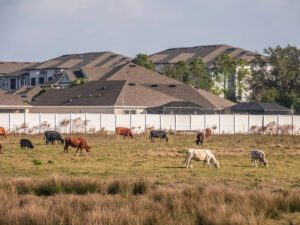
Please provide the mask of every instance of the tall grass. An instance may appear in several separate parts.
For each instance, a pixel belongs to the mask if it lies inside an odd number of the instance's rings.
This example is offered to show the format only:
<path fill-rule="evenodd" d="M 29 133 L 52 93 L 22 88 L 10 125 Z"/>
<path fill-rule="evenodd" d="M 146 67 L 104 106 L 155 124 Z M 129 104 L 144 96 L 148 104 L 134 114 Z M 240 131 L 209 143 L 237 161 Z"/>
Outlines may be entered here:
<path fill-rule="evenodd" d="M 173 224 L 202 225 L 232 225 L 247 224 L 251 225 L 262 224 L 300 224 L 300 190 L 282 191 L 273 192 L 266 190 L 235 189 L 218 184 L 201 184 L 191 187 L 176 187 L 164 186 L 145 180 L 116 180 L 106 183 L 88 179 L 52 178 L 38 181 L 27 179 L 4 181 L 0 181 L 0 200 L 1 204 L 0 225 L 45 224 L 49 225 L 60 224 L 103 224 L 107 225 L 118 224 L 133 225 L 144 224 L 148 225 L 157 224 L 169 225 Z M 2 185 L 4 182 L 9 185 Z"/>

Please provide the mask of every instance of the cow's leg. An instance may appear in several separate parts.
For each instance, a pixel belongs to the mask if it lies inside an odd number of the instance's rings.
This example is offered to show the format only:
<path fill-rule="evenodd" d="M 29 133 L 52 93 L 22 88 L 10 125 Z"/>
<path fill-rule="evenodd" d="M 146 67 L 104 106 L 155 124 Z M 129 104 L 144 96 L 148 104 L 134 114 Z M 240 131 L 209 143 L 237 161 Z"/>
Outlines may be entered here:
<path fill-rule="evenodd" d="M 191 159 L 192 161 L 192 156 L 189 156 L 187 164 L 187 170 L 189 166 L 190 166 L 192 170 Z"/>

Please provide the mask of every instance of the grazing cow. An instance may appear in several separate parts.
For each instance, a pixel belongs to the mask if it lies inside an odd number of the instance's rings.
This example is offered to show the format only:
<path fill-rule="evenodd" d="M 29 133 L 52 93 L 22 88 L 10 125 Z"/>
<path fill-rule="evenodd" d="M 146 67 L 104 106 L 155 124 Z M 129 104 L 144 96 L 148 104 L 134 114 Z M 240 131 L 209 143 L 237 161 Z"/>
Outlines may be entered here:
<path fill-rule="evenodd" d="M 82 138 L 78 138 L 66 137 L 65 140 L 64 152 L 68 152 L 68 147 L 70 146 L 75 148 L 76 146 L 77 148 L 76 153 L 77 153 L 79 149 L 80 149 L 80 150 L 82 154 L 82 149 L 85 149 L 87 153 L 88 152 L 89 152 L 91 147 L 88 145 L 86 141 Z"/>
<path fill-rule="evenodd" d="M 7 137 L 6 132 L 4 127 L 0 127 L 0 136 L 3 136 L 6 140 Z"/>
<path fill-rule="evenodd" d="M 20 141 L 20 145 L 22 149 L 26 149 L 27 146 L 28 150 L 30 148 L 31 149 L 35 148 L 34 147 L 31 141 L 27 139 L 21 139 Z"/>
<path fill-rule="evenodd" d="M 46 140 L 46 145 L 50 144 L 48 143 L 55 144 L 55 140 L 59 141 L 57 142 L 63 144 L 64 144 L 64 141 L 60 133 L 56 131 L 45 131 L 44 135 Z"/>
<path fill-rule="evenodd" d="M 210 150 L 206 149 L 189 149 L 188 148 L 186 157 L 183 163 L 186 163 L 186 167 L 188 170 L 189 166 L 192 168 L 191 161 L 192 159 L 198 161 L 203 161 L 203 162 L 204 168 L 206 163 L 207 163 L 210 169 L 211 165 L 211 162 L 216 168 L 220 168 L 219 163 L 216 159 L 215 157 Z"/>
<path fill-rule="evenodd" d="M 212 134 L 212 132 L 211 128 L 206 128 L 205 132 L 205 136 L 206 138 L 210 138 Z"/>
<path fill-rule="evenodd" d="M 195 141 L 197 145 L 202 144 L 203 144 L 204 136 L 205 136 L 203 132 L 198 132 L 200 133 L 197 133 L 196 137 L 196 141 Z"/>
<path fill-rule="evenodd" d="M 150 138 L 152 142 L 154 138 L 160 138 L 161 141 L 161 139 L 165 139 L 166 142 L 168 142 L 168 140 L 167 133 L 165 131 L 157 130 L 152 130 L 150 131 L 149 140 Z"/>
<path fill-rule="evenodd" d="M 124 137 L 131 137 L 132 140 L 133 136 L 132 132 L 130 128 L 122 127 L 116 127 L 116 128 L 115 130 L 117 135 L 123 135 L 124 139 L 126 138 Z"/>
<path fill-rule="evenodd" d="M 268 161 L 266 159 L 265 154 L 264 152 L 259 150 L 254 149 L 252 150 L 251 151 L 251 162 L 252 166 L 258 167 L 257 166 L 257 161 L 259 161 L 259 163 L 265 165 L 263 166 L 268 166 Z"/>

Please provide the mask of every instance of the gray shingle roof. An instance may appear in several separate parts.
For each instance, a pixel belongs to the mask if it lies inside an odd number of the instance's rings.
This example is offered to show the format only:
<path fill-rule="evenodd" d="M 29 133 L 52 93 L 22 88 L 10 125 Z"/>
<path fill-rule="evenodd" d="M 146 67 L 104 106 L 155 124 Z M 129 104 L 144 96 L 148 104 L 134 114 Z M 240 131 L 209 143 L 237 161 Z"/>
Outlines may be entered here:
<path fill-rule="evenodd" d="M 205 46 L 200 46 L 180 48 L 173 48 L 162 51 L 151 55 L 150 58 L 154 64 L 170 64 L 175 63 L 181 61 L 185 61 L 189 63 L 193 60 L 197 58 L 202 58 L 207 67 L 212 67 L 216 60 L 218 56 L 223 54 L 227 54 L 231 55 L 235 57 L 242 58 L 249 62 L 253 60 L 256 54 L 256 53 L 244 50 L 245 49 L 237 48 L 227 45 L 209 45 Z"/>

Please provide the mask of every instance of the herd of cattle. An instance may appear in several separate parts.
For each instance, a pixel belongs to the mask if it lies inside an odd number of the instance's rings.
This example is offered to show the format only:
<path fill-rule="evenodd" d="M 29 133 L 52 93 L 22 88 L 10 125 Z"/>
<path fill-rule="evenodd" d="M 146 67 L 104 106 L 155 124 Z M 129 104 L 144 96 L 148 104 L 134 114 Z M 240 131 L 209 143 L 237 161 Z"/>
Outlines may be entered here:
<path fill-rule="evenodd" d="M 64 145 L 64 152 L 68 153 L 69 147 L 77 148 L 76 153 L 80 150 L 82 154 L 83 149 L 88 153 L 90 152 L 91 146 L 88 145 L 85 139 L 82 138 L 66 137 L 63 139 L 60 133 L 56 131 L 45 131 L 44 136 L 46 145 L 50 144 L 54 145 L 56 141 L 60 144 Z M 206 164 L 210 167 L 213 165 L 216 168 L 220 168 L 219 162 L 213 154 L 210 149 L 188 149 L 184 163 L 186 164 L 186 168 L 192 168 L 191 162 L 192 160 L 199 161 L 203 161 L 204 168 Z M 252 149 L 250 155 L 251 153 L 251 160 L 252 166 L 257 166 L 257 162 L 262 165 L 267 166 L 268 162 L 263 151 Z M 203 144 L 204 138 L 210 139 L 212 132 L 211 128 L 206 128 L 205 132 L 201 132 L 197 133 L 195 143 L 198 145 Z M 161 130 L 151 130 L 150 133 L 149 138 L 152 142 L 155 138 L 164 139 L 167 143 L 169 139 L 166 132 Z M 118 135 L 125 137 L 130 137 L 132 140 L 134 137 L 131 129 L 123 127 L 116 127 L 115 131 L 117 136 Z M 29 139 L 20 139 L 20 145 L 22 149 L 32 149 L 35 147 Z M 6 132 L 4 128 L 0 126 L 0 136 L 7 138 Z M 0 153 L 2 153 L 2 146 L 0 143 Z"/>

